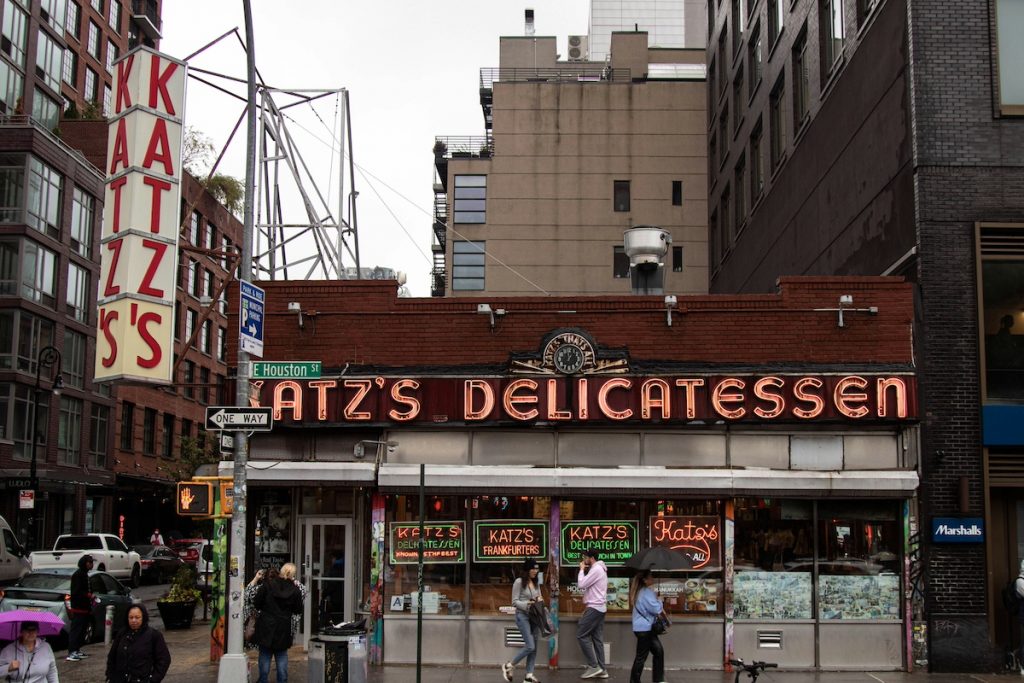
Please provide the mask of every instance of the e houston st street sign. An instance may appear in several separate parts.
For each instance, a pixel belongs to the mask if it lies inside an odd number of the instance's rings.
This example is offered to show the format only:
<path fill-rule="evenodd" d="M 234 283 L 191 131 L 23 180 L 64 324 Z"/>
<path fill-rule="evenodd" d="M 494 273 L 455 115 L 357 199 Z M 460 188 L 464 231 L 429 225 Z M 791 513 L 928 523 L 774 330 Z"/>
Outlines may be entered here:
<path fill-rule="evenodd" d="M 272 408 L 266 407 L 247 407 L 211 406 L 206 408 L 206 430 L 247 431 L 271 431 L 273 427 Z"/>

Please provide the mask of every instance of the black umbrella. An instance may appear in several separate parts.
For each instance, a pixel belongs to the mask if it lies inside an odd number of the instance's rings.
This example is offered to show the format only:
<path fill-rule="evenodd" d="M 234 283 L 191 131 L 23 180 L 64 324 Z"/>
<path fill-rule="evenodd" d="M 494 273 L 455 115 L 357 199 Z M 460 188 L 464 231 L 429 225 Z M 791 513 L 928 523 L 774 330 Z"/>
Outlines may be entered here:
<path fill-rule="evenodd" d="M 692 569 L 693 565 L 689 557 L 685 554 L 676 550 L 662 546 L 654 546 L 640 551 L 626 561 L 626 566 L 638 570 L 675 570 Z"/>

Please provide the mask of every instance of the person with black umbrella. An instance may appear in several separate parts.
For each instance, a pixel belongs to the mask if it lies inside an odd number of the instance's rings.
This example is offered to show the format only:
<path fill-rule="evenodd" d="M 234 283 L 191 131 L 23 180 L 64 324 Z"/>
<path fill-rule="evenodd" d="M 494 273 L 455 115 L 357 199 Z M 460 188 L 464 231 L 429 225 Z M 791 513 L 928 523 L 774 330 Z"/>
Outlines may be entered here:
<path fill-rule="evenodd" d="M 664 650 L 659 638 L 659 633 L 656 627 L 659 617 L 664 618 L 667 624 L 668 619 L 665 613 L 663 602 L 659 600 L 653 588 L 654 578 L 651 570 L 642 570 L 632 579 L 630 591 L 630 602 L 633 606 L 632 617 L 632 628 L 637 641 L 635 659 L 631 670 L 630 683 L 640 683 L 644 666 L 649 654 L 653 654 L 653 683 L 664 683 Z"/>

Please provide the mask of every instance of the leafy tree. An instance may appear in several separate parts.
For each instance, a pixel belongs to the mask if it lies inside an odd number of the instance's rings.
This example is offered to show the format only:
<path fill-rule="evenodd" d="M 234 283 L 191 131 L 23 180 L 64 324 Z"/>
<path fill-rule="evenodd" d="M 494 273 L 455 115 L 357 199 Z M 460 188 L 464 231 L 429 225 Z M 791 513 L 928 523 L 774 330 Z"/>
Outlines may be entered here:
<path fill-rule="evenodd" d="M 202 465 L 215 463 L 219 461 L 219 456 L 213 452 L 209 442 L 201 445 L 198 440 L 190 437 L 183 437 L 177 460 L 171 465 L 168 471 L 176 481 L 184 481 L 191 480 L 198 468 Z"/>
<path fill-rule="evenodd" d="M 240 180 L 230 175 L 218 173 L 201 182 L 210 193 L 233 214 L 240 215 L 243 209 L 245 192 L 244 183 Z"/>

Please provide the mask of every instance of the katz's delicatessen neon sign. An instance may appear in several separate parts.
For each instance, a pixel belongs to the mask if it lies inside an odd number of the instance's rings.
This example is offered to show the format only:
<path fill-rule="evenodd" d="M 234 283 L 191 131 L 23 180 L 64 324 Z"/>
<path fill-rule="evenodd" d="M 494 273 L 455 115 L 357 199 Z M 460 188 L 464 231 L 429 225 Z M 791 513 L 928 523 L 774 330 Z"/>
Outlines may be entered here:
<path fill-rule="evenodd" d="M 253 403 L 273 407 L 275 422 L 298 426 L 352 423 L 572 423 L 672 423 L 732 421 L 773 422 L 838 421 L 897 421 L 917 418 L 916 381 L 912 375 L 851 374 L 841 375 L 792 374 L 759 375 L 534 377 L 348 377 L 302 381 L 289 380 L 258 382 L 259 398 Z"/>

